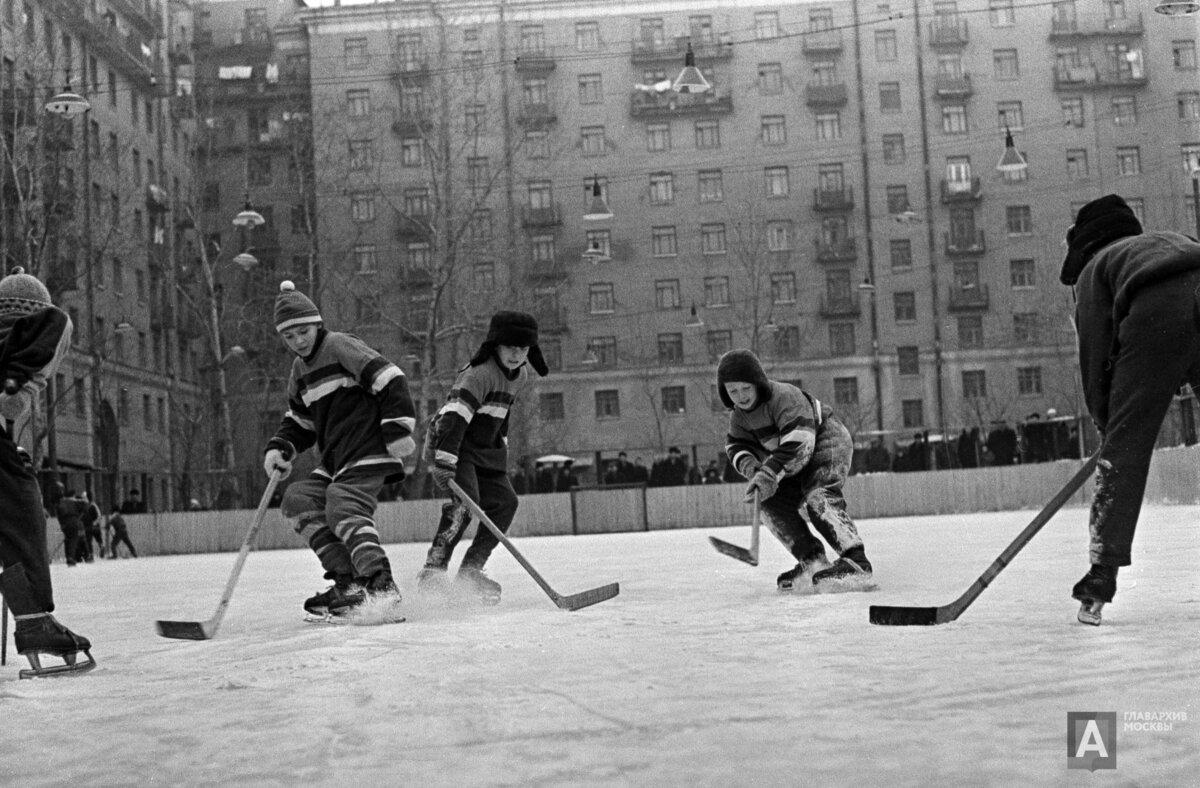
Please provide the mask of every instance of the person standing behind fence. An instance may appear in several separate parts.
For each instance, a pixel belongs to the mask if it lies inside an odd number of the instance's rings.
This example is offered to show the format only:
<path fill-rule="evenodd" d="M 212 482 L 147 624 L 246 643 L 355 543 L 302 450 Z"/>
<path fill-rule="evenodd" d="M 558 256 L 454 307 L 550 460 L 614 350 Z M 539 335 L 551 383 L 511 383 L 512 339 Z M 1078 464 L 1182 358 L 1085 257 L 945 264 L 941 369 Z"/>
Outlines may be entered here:
<path fill-rule="evenodd" d="M 132 557 L 137 558 L 137 552 L 129 536 L 126 522 L 119 506 L 114 504 L 113 510 L 108 519 L 107 527 L 111 530 L 110 547 L 110 559 L 118 558 L 117 546 L 122 543 L 126 545 Z"/>
<path fill-rule="evenodd" d="M 86 545 L 86 551 L 89 558 L 97 553 L 100 558 L 105 558 L 103 530 L 101 524 L 102 513 L 96 503 L 90 500 L 87 491 L 80 491 L 80 497 L 84 504 L 84 509 L 81 515 L 82 538 Z M 99 548 L 94 551 L 92 547 L 93 539 Z"/>
<path fill-rule="evenodd" d="M 145 502 L 141 499 L 139 490 L 135 488 L 129 490 L 128 496 L 126 500 L 122 502 L 120 509 L 122 514 L 139 514 L 148 512 Z"/>
<path fill-rule="evenodd" d="M 88 559 L 82 538 L 82 517 L 84 510 L 83 504 L 72 489 L 68 489 L 57 503 L 56 514 L 64 539 L 64 554 L 67 566 L 74 566 L 81 560 Z"/>

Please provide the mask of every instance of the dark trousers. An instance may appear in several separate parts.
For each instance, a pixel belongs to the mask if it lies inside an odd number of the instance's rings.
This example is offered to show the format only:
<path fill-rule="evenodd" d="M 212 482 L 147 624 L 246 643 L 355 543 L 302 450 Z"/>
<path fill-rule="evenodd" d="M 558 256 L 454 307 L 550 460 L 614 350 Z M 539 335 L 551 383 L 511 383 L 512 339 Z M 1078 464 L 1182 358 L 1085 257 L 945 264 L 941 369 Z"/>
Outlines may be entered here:
<path fill-rule="evenodd" d="M 1179 386 L 1186 381 L 1200 392 L 1200 327 L 1198 295 L 1200 272 L 1192 271 L 1146 286 L 1137 292 L 1118 332 L 1119 351 L 1114 361 L 1108 399 L 1109 419 L 1105 429 L 1089 523 L 1090 539 L 1089 556 L 1092 564 L 1127 567 L 1131 562 L 1131 547 L 1143 498 L 1148 471 L 1157 435 Z"/>
<path fill-rule="evenodd" d="M 292 483 L 284 493 L 281 503 L 281 513 L 293 522 L 296 532 L 303 537 L 317 556 L 329 578 L 350 576 L 365 581 L 381 571 L 391 572 L 390 562 L 381 544 L 374 517 L 378 503 L 378 494 L 383 485 L 384 476 L 364 471 L 346 473 L 336 481 L 314 474 L 303 480 Z"/>
<path fill-rule="evenodd" d="M 502 533 L 507 533 L 518 507 L 518 498 L 505 471 L 480 469 L 470 463 L 460 462 L 457 467 L 456 480 L 461 489 L 474 500 Z M 453 498 L 443 505 L 437 531 L 427 555 L 426 566 L 446 568 L 458 543 L 470 522 L 471 514 L 465 506 Z M 462 559 L 462 567 L 483 568 L 499 540 L 486 526 L 479 523 L 472 543 Z"/>
<path fill-rule="evenodd" d="M 7 604 L 15 616 L 54 610 L 48 551 L 46 545 L 46 525 L 40 490 L 35 476 L 25 465 L 10 438 L 0 432 L 0 551 L 0 562 L 6 570 L 0 577 Z"/>
<path fill-rule="evenodd" d="M 110 554 L 111 558 L 117 558 L 117 546 L 122 543 L 126 545 L 131 555 L 136 558 L 137 554 L 136 550 L 129 538 L 127 529 L 123 528 L 114 528 L 111 538 L 110 549 Z"/>

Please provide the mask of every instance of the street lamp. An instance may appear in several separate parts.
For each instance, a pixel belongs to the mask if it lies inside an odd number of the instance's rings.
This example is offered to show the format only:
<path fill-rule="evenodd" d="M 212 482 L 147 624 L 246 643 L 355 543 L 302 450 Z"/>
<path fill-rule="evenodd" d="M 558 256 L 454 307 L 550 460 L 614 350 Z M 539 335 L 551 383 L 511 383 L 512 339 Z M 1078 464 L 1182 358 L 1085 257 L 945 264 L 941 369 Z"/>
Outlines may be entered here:
<path fill-rule="evenodd" d="M 248 272 L 254 268 L 258 263 L 258 259 L 247 250 L 240 253 L 231 260 L 245 271 Z"/>
<path fill-rule="evenodd" d="M 1200 11 L 1200 2 L 1195 2 L 1192 0 L 1159 0 L 1153 11 L 1159 14 L 1169 16 L 1178 16 L 1191 15 Z"/>
<path fill-rule="evenodd" d="M 869 303 L 871 326 L 872 358 L 872 367 L 876 406 L 876 430 L 882 432 L 884 428 L 882 389 L 877 306 L 876 299 L 876 286 L 868 275 L 858 286 L 859 293 L 866 293 L 869 297 Z"/>
<path fill-rule="evenodd" d="M 65 118 L 72 118 L 87 112 L 92 107 L 86 98 L 72 91 L 68 80 L 64 91 L 52 97 L 45 105 L 45 110 L 50 113 Z"/>
<path fill-rule="evenodd" d="M 684 67 L 672 84 L 672 89 L 677 93 L 702 93 L 711 89 L 711 85 L 695 65 L 695 58 L 690 39 L 686 50 Z"/>
<path fill-rule="evenodd" d="M 252 230 L 266 223 L 262 214 L 254 210 L 247 191 L 245 199 L 243 210 L 236 215 L 232 222 L 237 227 L 247 230 Z"/>
<path fill-rule="evenodd" d="M 1006 174 L 1014 174 L 1024 172 L 1028 166 L 1026 161 L 1016 148 L 1012 134 L 1008 126 L 1005 126 L 1005 149 L 996 167 L 997 171 Z"/>
<path fill-rule="evenodd" d="M 594 222 L 611 220 L 614 215 L 602 193 L 599 176 L 598 174 L 593 177 L 592 195 L 588 210 L 582 217 L 584 221 Z"/>

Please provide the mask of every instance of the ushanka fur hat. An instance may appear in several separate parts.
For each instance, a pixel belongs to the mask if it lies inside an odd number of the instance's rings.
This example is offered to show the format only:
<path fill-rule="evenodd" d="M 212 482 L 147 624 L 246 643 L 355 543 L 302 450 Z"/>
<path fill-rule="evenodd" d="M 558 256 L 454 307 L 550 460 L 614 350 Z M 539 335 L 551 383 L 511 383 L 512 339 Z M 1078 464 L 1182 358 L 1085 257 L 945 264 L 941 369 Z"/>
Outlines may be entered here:
<path fill-rule="evenodd" d="M 1124 237 L 1140 235 L 1144 230 L 1136 215 L 1123 198 L 1115 194 L 1109 194 L 1085 204 L 1078 212 L 1074 224 L 1068 231 L 1066 237 L 1068 248 L 1060 274 L 1060 281 L 1066 285 L 1075 285 L 1083 269 L 1095 254 L 1111 243 Z"/>
<path fill-rule="evenodd" d="M 280 292 L 275 301 L 274 310 L 274 316 L 275 326 L 278 332 L 282 332 L 288 328 L 311 323 L 323 323 L 322 318 L 317 307 L 307 296 L 296 290 L 293 282 L 286 280 L 280 283 Z"/>
<path fill-rule="evenodd" d="M 51 296 L 46 286 L 35 277 L 24 272 L 24 269 L 18 266 L 13 268 L 11 273 L 0 280 L 0 314 L 28 315 L 52 305 Z"/>
<path fill-rule="evenodd" d="M 734 405 L 725 388 L 727 382 L 738 382 L 754 384 L 757 394 L 756 405 L 771 399 L 771 392 L 769 380 L 758 359 L 752 351 L 745 349 L 734 349 L 723 354 L 718 363 L 717 374 L 717 385 L 719 397 L 726 408 L 733 409 Z"/>
<path fill-rule="evenodd" d="M 487 336 L 476 353 L 469 362 L 471 366 L 477 366 L 487 361 L 494 353 L 496 348 L 501 345 L 529 348 L 528 363 L 540 376 L 546 376 L 549 370 L 538 344 L 538 322 L 532 314 L 514 311 L 499 311 L 491 317 Z"/>

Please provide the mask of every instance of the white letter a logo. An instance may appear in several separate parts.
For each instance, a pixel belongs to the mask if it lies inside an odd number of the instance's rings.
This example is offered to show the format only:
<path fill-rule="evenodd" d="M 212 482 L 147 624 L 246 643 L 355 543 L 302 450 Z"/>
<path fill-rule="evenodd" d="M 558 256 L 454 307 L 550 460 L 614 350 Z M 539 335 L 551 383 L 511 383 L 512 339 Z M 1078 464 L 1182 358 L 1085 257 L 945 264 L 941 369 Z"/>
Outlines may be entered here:
<path fill-rule="evenodd" d="M 1075 755 L 1076 758 L 1084 757 L 1086 752 L 1095 752 L 1099 758 L 1107 758 L 1108 754 L 1101 734 L 1095 719 L 1088 719 Z"/>

